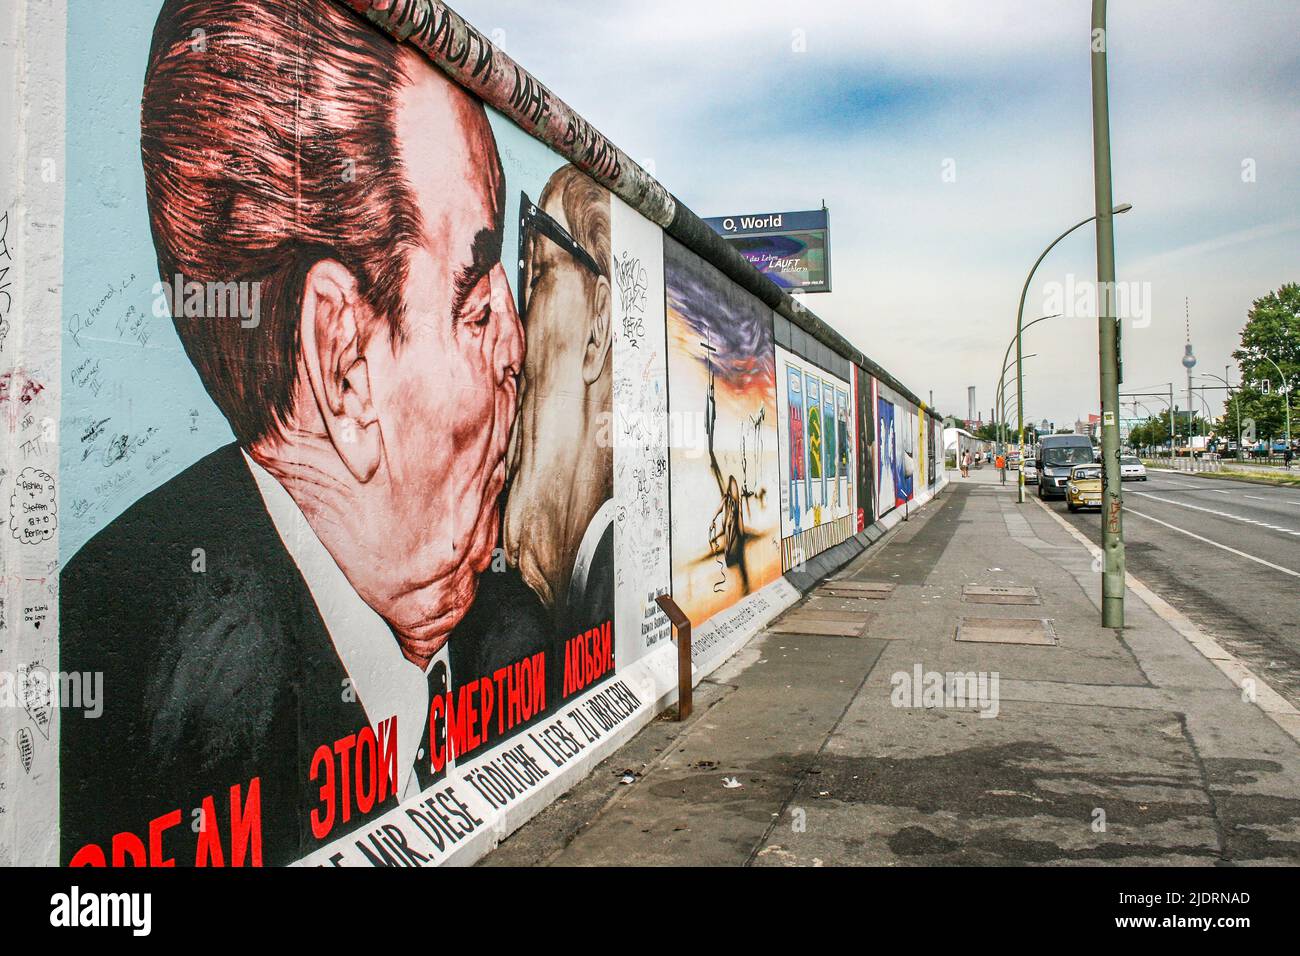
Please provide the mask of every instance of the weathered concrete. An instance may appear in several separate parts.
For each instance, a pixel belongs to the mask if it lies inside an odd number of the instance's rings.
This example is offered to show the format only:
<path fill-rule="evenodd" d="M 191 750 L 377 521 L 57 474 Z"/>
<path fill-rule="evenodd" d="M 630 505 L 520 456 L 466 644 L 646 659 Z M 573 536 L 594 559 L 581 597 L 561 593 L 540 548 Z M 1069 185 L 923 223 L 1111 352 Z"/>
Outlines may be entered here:
<path fill-rule="evenodd" d="M 548 810 L 495 851 L 489 863 L 791 865 L 1300 863 L 1300 744 L 1236 688 L 1217 664 L 1131 593 L 1125 632 L 1100 628 L 1096 599 L 1099 585 L 1090 552 L 1034 503 L 1016 506 L 1013 489 L 986 485 L 977 478 L 958 482 L 941 501 L 896 527 L 884 543 L 865 552 L 845 573 L 856 580 L 898 583 L 889 601 L 877 601 L 864 640 L 762 634 L 718 674 L 709 708 L 675 736 L 655 737 L 656 752 L 635 784 L 620 786 L 595 777 L 581 815 Z M 1061 640 L 1056 647 L 964 644 L 952 640 L 966 584 L 1037 588 L 1042 606 L 998 608 L 1000 616 L 1052 619 Z M 995 719 L 981 717 L 978 707 L 895 707 L 893 675 L 910 679 L 918 663 L 923 671 L 984 673 L 998 678 Z M 641 735 L 676 730 L 678 725 L 657 724 Z"/>

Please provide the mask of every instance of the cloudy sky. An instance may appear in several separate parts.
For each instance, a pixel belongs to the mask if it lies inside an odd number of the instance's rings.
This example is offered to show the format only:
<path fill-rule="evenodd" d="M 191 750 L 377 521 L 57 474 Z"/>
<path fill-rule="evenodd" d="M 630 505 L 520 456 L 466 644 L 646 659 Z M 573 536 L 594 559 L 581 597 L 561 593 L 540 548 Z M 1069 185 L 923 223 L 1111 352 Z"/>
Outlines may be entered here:
<path fill-rule="evenodd" d="M 1090 3 L 1085 0 L 821 0 L 800 4 L 770 0 L 563 0 L 453 0 L 451 4 L 703 216 L 830 207 L 835 292 L 809 297 L 812 308 L 924 398 L 931 389 L 940 411 L 965 416 L 967 385 L 975 385 L 986 418 L 1025 276 L 1044 245 L 1093 210 L 1089 59 Z M 1125 327 L 1125 391 L 1146 391 L 1185 381 L 1182 365 L 1186 307 L 1200 370 L 1222 375 L 1252 299 L 1300 276 L 1300 4 L 1292 0 L 1121 0 L 1111 3 L 1109 48 L 1115 200 L 1135 207 L 1116 221 L 1117 275 L 1134 290 L 1135 316 Z M 1096 322 L 1066 315 L 1026 332 L 1026 416 L 1068 423 L 1098 407 Z M 1060 243 L 1040 268 L 1026 302 L 1026 321 L 1051 310 L 1073 282 L 1095 279 L 1095 234 L 1089 225 Z"/>

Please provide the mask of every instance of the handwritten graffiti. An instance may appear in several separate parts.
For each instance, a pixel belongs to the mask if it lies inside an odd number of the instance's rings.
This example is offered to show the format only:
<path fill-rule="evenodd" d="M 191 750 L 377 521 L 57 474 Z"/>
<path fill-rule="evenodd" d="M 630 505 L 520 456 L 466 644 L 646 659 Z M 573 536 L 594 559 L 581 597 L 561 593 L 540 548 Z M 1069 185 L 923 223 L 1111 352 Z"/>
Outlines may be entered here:
<path fill-rule="evenodd" d="M 649 280 L 648 274 L 640 259 L 634 257 L 625 251 L 614 263 L 614 279 L 619 291 L 620 300 L 625 318 L 625 332 L 630 319 L 634 317 L 638 320 L 637 325 L 641 325 L 639 320 L 644 316 Z"/>
<path fill-rule="evenodd" d="M 34 749 L 34 741 L 29 728 L 24 727 L 19 730 L 17 738 L 17 748 L 19 753 L 20 761 L 25 773 L 30 774 L 33 763 Z"/>
<path fill-rule="evenodd" d="M 0 348 L 2 350 L 10 328 L 8 316 L 12 308 L 12 296 L 9 290 L 12 284 L 7 277 L 13 261 L 8 239 L 9 215 L 7 211 L 0 217 L 0 262 L 4 263 L 0 268 L 0 295 L 4 298 L 3 306 L 0 306 Z"/>
<path fill-rule="evenodd" d="M 17 477 L 10 501 L 10 529 L 13 537 L 22 543 L 33 545 L 52 538 L 57 528 L 57 497 L 54 480 L 48 472 L 29 467 L 23 469 Z"/>

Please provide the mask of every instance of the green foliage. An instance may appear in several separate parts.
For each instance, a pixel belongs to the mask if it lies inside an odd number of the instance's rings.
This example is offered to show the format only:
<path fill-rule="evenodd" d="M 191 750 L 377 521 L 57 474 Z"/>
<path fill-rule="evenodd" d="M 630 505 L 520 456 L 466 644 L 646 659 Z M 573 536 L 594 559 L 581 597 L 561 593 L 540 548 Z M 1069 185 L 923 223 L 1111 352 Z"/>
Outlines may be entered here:
<path fill-rule="evenodd" d="M 1291 386 L 1289 394 L 1293 434 L 1300 414 L 1297 392 L 1300 385 L 1300 284 L 1289 283 L 1254 301 L 1241 334 L 1241 345 L 1232 355 L 1238 362 L 1242 385 L 1230 401 L 1227 419 L 1234 434 L 1238 409 L 1242 418 L 1254 418 L 1260 439 L 1284 435 L 1286 413 L 1280 379 L 1283 374 Z"/>

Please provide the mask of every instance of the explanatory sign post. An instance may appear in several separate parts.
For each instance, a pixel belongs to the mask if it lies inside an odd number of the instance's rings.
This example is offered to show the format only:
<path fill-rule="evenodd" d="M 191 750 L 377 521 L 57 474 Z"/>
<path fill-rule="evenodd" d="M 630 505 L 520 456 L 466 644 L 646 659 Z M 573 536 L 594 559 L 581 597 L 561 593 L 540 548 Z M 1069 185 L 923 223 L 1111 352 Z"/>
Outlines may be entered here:
<path fill-rule="evenodd" d="M 807 293 L 831 291 L 829 240 L 829 211 L 824 208 L 818 210 L 705 218 L 706 223 L 731 244 L 760 271 L 782 287 Z"/>

